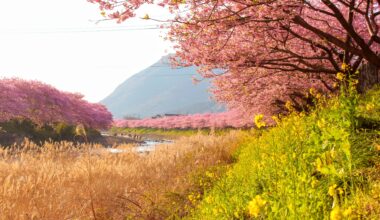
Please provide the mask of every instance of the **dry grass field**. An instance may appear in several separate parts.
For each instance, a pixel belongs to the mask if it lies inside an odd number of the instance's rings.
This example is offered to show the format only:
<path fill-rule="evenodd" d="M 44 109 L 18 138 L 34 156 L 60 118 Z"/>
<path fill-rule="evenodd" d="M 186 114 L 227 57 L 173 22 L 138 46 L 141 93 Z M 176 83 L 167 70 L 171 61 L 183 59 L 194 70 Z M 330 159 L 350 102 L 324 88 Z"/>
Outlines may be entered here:
<path fill-rule="evenodd" d="M 239 132 L 231 132 L 223 136 L 204 135 L 200 134 L 178 139 L 174 144 L 158 146 L 155 151 L 148 154 L 138 154 L 134 152 L 115 154 L 104 151 L 101 146 L 91 145 L 76 145 L 68 142 L 54 143 L 46 143 L 41 148 L 28 141 L 19 146 L 14 146 L 0 149 L 0 219 L 7 219 L 161 219 L 186 215 L 192 205 L 188 195 L 199 188 L 197 173 L 203 173 L 216 165 L 227 164 L 231 162 L 231 153 L 239 144 L 243 138 Z M 118 146 L 123 149 L 127 146 Z"/>

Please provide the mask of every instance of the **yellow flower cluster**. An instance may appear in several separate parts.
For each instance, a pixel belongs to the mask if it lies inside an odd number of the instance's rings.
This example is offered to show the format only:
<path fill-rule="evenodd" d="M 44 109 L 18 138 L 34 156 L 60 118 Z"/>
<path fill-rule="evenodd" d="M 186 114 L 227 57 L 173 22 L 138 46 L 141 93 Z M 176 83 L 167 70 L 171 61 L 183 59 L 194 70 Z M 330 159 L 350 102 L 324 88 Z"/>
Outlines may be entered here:
<path fill-rule="evenodd" d="M 190 193 L 192 194 L 188 195 L 188 199 L 193 205 L 195 204 L 200 200 L 201 196 L 199 193 Z"/>
<path fill-rule="evenodd" d="M 375 107 L 374 103 L 368 103 L 366 106 L 366 110 L 369 111 L 373 111 Z"/>
<path fill-rule="evenodd" d="M 279 116 L 275 116 L 275 115 L 271 117 L 273 119 L 277 125 L 280 124 L 280 120 Z"/>
<path fill-rule="evenodd" d="M 211 172 L 207 171 L 206 171 L 205 175 L 209 178 L 214 178 L 215 176 L 215 174 Z"/>
<path fill-rule="evenodd" d="M 322 95 L 322 94 L 318 92 L 315 88 L 310 88 L 309 90 L 309 94 L 307 94 L 307 96 L 308 98 L 310 93 L 311 97 L 313 97 L 317 99 L 321 99 Z"/>
<path fill-rule="evenodd" d="M 286 101 L 285 106 L 286 109 L 291 112 L 294 110 L 292 103 L 290 101 Z"/>
<path fill-rule="evenodd" d="M 207 196 L 205 199 L 206 203 L 210 204 L 215 200 L 213 200 L 212 196 Z"/>
<path fill-rule="evenodd" d="M 322 118 L 323 119 L 318 120 L 317 122 L 317 126 L 321 129 L 325 128 L 327 124 L 326 120 Z"/>
<path fill-rule="evenodd" d="M 349 218 L 352 212 L 352 210 L 350 206 L 349 208 L 344 210 L 338 206 L 337 206 L 335 207 L 334 207 L 332 211 L 330 213 L 330 220 L 338 220 L 345 219 Z"/>
<path fill-rule="evenodd" d="M 334 196 L 335 194 L 335 190 L 337 187 L 337 185 L 335 184 L 331 186 L 330 185 L 328 192 L 328 193 L 330 196 Z"/>
<path fill-rule="evenodd" d="M 259 114 L 254 117 L 254 122 L 258 129 L 259 128 L 267 126 L 265 125 L 267 124 L 263 121 L 262 121 L 264 116 L 261 114 Z"/>
<path fill-rule="evenodd" d="M 263 199 L 262 199 L 260 195 L 257 195 L 253 200 L 249 202 L 248 207 L 248 211 L 250 216 L 254 217 L 258 217 L 262 209 L 266 204 L 267 202 Z"/>
<path fill-rule="evenodd" d="M 313 176 L 311 183 L 312 188 L 316 188 L 316 187 L 319 183 L 319 181 L 315 178 Z"/>
<path fill-rule="evenodd" d="M 314 88 L 310 88 L 309 91 L 309 93 L 313 96 L 315 96 L 317 92 L 316 91 Z"/>
<path fill-rule="evenodd" d="M 341 81 L 343 81 L 343 80 L 345 77 L 344 73 L 340 72 L 338 72 L 336 76 L 337 79 Z"/>
<path fill-rule="evenodd" d="M 343 63 L 341 67 L 343 71 L 344 70 L 345 71 L 350 70 L 350 66 L 348 64 L 344 63 Z"/>

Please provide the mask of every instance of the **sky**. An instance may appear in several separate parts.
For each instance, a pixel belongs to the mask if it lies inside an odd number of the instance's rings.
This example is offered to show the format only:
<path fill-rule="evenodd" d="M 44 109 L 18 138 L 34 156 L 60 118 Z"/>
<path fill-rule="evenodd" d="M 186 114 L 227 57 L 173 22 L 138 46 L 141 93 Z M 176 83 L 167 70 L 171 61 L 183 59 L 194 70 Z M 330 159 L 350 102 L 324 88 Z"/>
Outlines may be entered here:
<path fill-rule="evenodd" d="M 155 6 L 148 6 L 140 9 L 136 18 L 118 25 L 115 21 L 106 21 L 96 22 L 102 19 L 100 11 L 96 5 L 89 3 L 85 0 L 19 0 L 15 1 L 3 1 L 0 10 L 0 78 L 13 77 L 42 81 L 64 91 L 78 92 L 84 95 L 86 100 L 93 102 L 98 102 L 107 96 L 120 84 L 132 75 L 156 62 L 163 56 L 172 51 L 170 42 L 164 41 L 164 30 L 156 29 L 148 29 L 160 24 L 156 22 L 140 19 L 146 14 L 153 18 L 165 20 L 170 16 L 165 9 Z"/>

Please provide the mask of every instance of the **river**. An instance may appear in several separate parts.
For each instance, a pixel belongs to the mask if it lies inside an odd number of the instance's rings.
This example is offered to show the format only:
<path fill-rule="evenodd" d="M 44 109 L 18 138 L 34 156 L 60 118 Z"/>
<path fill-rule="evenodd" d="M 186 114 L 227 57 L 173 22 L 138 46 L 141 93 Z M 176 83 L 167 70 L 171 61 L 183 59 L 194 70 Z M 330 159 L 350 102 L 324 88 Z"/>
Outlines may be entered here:
<path fill-rule="evenodd" d="M 174 142 L 170 140 L 146 140 L 141 143 L 140 143 L 136 146 L 132 147 L 132 150 L 134 152 L 141 154 L 148 153 L 152 151 L 154 151 L 155 147 L 160 144 L 170 144 Z M 129 149 L 124 149 L 110 148 L 106 148 L 108 152 L 116 154 L 121 153 L 130 152 L 131 150 Z"/>

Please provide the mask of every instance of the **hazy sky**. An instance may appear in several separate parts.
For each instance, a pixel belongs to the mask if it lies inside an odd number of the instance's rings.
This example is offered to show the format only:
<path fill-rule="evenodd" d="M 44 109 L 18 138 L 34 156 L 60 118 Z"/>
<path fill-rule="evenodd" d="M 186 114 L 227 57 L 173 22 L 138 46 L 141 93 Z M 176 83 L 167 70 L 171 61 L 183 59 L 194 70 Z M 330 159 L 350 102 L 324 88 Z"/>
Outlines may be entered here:
<path fill-rule="evenodd" d="M 28 79 L 33 79 L 45 82 L 54 86 L 61 90 L 82 93 L 87 100 L 95 102 L 99 101 L 109 94 L 121 83 L 133 74 L 152 64 L 171 50 L 169 42 L 165 42 L 160 36 L 164 35 L 163 31 L 158 29 L 140 30 L 153 27 L 158 23 L 135 18 L 120 25 L 113 21 L 107 21 L 96 24 L 96 21 L 102 19 L 100 12 L 96 5 L 91 4 L 84 0 L 18 0 L 16 1 L 2 1 L 0 9 L 0 78 L 7 77 L 16 77 Z M 145 7 L 140 10 L 140 18 L 146 13 L 155 18 L 164 19 L 169 16 L 164 9 L 152 7 Z"/>

